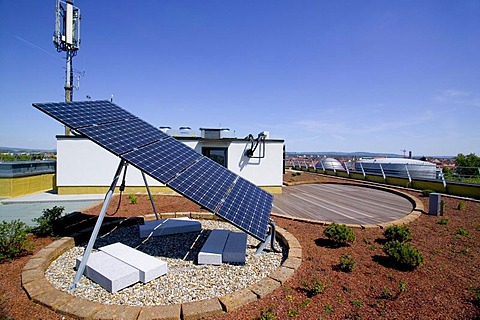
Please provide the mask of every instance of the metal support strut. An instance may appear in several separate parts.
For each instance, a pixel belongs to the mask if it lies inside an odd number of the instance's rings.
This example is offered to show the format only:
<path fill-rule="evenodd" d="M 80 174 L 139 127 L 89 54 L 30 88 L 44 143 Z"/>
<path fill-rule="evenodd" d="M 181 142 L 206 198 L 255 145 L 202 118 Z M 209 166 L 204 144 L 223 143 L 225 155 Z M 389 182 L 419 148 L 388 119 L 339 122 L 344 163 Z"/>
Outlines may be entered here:
<path fill-rule="evenodd" d="M 100 213 L 89 241 L 84 253 L 80 264 L 78 268 L 73 282 L 69 287 L 70 291 L 71 290 L 75 289 L 83 274 L 88 260 L 99 232 L 108 207 L 110 203 L 111 199 L 125 163 L 125 160 L 122 159 L 116 171 L 114 178 L 110 187 L 105 197 L 103 205 Z"/>
<path fill-rule="evenodd" d="M 275 224 L 273 220 L 269 220 L 269 229 L 265 241 L 260 243 L 255 254 L 255 256 L 259 256 L 263 251 L 269 242 L 270 242 L 271 247 L 272 251 L 277 252 L 281 252 L 280 250 L 275 247 L 275 228 L 276 228 Z"/>
<path fill-rule="evenodd" d="M 156 208 L 150 191 L 146 178 L 145 173 L 142 171 L 141 170 L 142 175 L 145 185 L 150 201 L 155 215 L 156 216 L 156 220 L 159 220 L 159 216 L 156 210 Z"/>

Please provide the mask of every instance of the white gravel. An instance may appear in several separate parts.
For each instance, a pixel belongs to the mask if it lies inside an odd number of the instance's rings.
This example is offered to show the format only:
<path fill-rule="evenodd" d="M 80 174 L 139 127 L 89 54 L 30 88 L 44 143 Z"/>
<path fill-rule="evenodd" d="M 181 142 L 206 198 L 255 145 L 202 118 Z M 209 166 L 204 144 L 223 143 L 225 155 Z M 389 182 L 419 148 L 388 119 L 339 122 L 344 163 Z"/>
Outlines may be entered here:
<path fill-rule="evenodd" d="M 72 248 L 53 261 L 46 272 L 46 277 L 57 289 L 68 292 L 76 296 L 104 304 L 111 304 L 141 306 L 149 306 L 182 303 L 219 297 L 247 287 L 257 282 L 271 273 L 279 266 L 282 260 L 282 254 L 267 250 L 258 257 L 254 255 L 259 241 L 248 235 L 247 242 L 247 256 L 245 265 L 223 264 L 219 266 L 205 265 L 199 265 L 195 263 L 196 257 L 207 237 L 210 230 L 217 229 L 239 230 L 230 224 L 225 222 L 210 220 L 201 220 L 202 226 L 202 232 L 150 238 L 146 241 L 140 238 L 138 226 L 132 226 L 118 229 L 96 240 L 95 249 L 112 243 L 119 242 L 166 261 L 168 266 L 168 273 L 146 284 L 139 283 L 114 293 L 110 293 L 89 279 L 83 276 L 75 290 L 68 290 L 68 286 L 72 283 L 75 273 L 74 267 L 76 257 L 83 254 L 86 245 Z M 277 243 L 276 248 L 282 247 Z"/>

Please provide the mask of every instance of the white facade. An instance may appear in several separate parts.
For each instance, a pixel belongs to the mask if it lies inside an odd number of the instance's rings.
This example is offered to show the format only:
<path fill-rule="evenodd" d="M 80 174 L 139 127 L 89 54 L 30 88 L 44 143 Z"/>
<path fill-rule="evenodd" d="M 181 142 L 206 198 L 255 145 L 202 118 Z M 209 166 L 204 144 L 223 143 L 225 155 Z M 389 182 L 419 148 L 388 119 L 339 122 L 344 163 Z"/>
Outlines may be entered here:
<path fill-rule="evenodd" d="M 86 190 L 87 187 L 109 187 L 120 161 L 118 157 L 86 138 L 75 136 L 57 136 L 57 189 L 76 188 Z M 217 139 L 187 138 L 183 137 L 178 139 L 201 154 L 205 148 L 218 149 L 226 149 L 227 161 L 227 168 L 233 172 L 250 181 L 258 186 L 263 187 L 272 192 L 281 192 L 283 180 L 283 140 L 265 140 L 264 149 L 261 143 L 251 158 L 245 156 L 245 152 L 251 146 L 249 141 L 237 139 Z M 127 169 L 126 187 L 144 187 L 144 182 L 140 171 L 131 165 Z M 148 186 L 165 186 L 147 175 Z M 255 158 L 263 155 L 263 158 Z"/>

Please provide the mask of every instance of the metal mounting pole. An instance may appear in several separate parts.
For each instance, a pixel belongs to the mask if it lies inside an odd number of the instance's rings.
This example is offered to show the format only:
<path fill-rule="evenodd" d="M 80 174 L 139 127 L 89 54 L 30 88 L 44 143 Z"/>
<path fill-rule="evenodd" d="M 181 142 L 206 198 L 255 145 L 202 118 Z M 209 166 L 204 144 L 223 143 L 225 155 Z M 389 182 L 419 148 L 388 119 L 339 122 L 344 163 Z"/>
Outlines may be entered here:
<path fill-rule="evenodd" d="M 156 209 L 154 202 L 152 198 L 152 196 L 147 182 L 146 177 L 143 171 L 141 171 L 142 175 L 147 191 L 149 198 L 155 214 L 157 220 L 159 220 L 159 217 L 157 212 Z"/>
<path fill-rule="evenodd" d="M 121 173 L 123 167 L 126 161 L 122 159 L 120 162 L 109 190 L 106 195 L 102 208 L 89 241 L 84 253 L 80 264 L 78 268 L 73 282 L 69 287 L 70 291 L 71 290 L 75 289 L 83 274 L 88 260 L 94 244 L 97 238 L 101 226 L 116 186 Z"/>
<path fill-rule="evenodd" d="M 277 252 L 281 252 L 274 246 L 275 240 L 276 226 L 273 220 L 270 220 L 269 225 L 270 226 L 268 232 L 267 236 L 264 242 L 261 242 L 257 248 L 255 255 L 255 256 L 259 256 L 263 251 L 269 242 L 270 242 L 272 251 Z"/>

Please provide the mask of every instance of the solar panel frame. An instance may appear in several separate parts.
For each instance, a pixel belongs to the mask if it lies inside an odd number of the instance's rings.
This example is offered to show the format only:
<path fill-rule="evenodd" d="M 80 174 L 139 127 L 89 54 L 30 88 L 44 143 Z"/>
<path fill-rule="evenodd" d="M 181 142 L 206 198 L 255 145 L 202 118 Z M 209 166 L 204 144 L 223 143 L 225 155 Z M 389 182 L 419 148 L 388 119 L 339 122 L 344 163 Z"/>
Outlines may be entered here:
<path fill-rule="evenodd" d="M 109 101 L 94 101 L 50 103 L 33 103 L 33 106 L 67 126 L 79 132 L 100 146 L 126 161 L 143 172 L 149 175 L 226 220 L 261 241 L 266 240 L 269 218 L 273 202 L 273 196 L 250 182 L 244 179 L 172 137 Z"/>
<path fill-rule="evenodd" d="M 198 161 L 167 183 L 168 186 L 214 213 L 216 209 L 223 200 L 233 185 L 237 177 L 234 173 L 219 165 L 208 157 L 204 157 Z"/>

